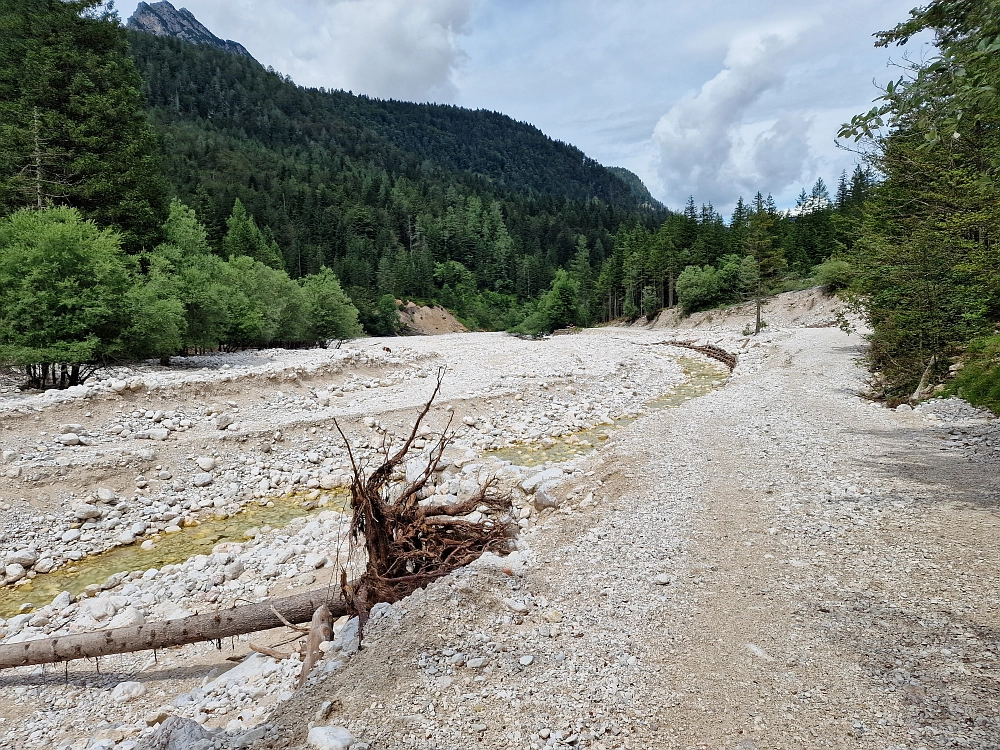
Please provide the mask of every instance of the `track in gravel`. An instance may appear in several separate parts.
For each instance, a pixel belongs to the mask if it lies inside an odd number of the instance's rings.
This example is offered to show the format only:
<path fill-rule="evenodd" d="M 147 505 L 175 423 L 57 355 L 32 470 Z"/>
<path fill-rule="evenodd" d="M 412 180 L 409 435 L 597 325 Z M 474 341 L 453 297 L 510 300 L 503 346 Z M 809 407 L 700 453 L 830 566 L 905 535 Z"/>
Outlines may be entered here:
<path fill-rule="evenodd" d="M 913 415 L 893 413 L 859 399 L 858 342 L 831 328 L 777 333 L 764 367 L 678 409 L 655 413 L 634 422 L 601 451 L 579 488 L 603 501 L 594 509 L 550 516 L 505 571 L 483 563 L 393 607 L 373 624 L 367 648 L 344 668 L 304 690 L 259 747 L 299 747 L 320 703 L 331 700 L 329 722 L 345 725 L 374 748 L 524 748 L 573 745 L 600 748 L 998 747 L 1000 625 L 996 462 L 969 461 L 961 452 L 941 451 L 938 430 Z M 454 654 L 484 658 L 485 667 L 471 670 Z"/>

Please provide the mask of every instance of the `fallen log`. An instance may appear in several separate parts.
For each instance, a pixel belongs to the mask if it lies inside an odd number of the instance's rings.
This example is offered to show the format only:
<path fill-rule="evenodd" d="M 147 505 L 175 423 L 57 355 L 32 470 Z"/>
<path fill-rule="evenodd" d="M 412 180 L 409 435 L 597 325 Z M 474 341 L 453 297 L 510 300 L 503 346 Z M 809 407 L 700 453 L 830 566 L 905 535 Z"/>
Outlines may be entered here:
<path fill-rule="evenodd" d="M 335 588 L 315 590 L 277 599 L 162 622 L 0 645 L 0 669 L 96 657 L 136 651 L 158 649 L 224 638 L 283 626 L 285 621 L 295 624 L 309 622 L 320 607 L 327 606 L 333 619 L 348 613 L 340 591 Z"/>

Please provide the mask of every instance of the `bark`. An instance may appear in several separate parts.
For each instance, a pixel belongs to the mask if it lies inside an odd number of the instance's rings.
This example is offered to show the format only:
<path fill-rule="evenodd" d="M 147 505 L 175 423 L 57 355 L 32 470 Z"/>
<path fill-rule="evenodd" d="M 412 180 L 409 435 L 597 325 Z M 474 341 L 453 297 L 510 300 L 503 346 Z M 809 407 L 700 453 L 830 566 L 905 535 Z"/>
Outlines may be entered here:
<path fill-rule="evenodd" d="M 298 682 L 299 687 L 303 686 L 309 674 L 322 655 L 319 644 L 331 640 L 332 622 L 332 616 L 328 607 L 324 605 L 317 608 L 313 615 L 304 654 L 304 659 Z"/>
<path fill-rule="evenodd" d="M 910 398 L 910 403 L 916 403 L 919 399 L 922 392 L 926 389 L 935 364 L 936 364 L 936 355 L 932 355 L 924 371 L 917 387 Z"/>
<path fill-rule="evenodd" d="M 223 638 L 280 627 L 284 624 L 271 608 L 279 611 L 284 618 L 293 623 L 310 622 L 316 610 L 325 605 L 334 619 L 348 613 L 340 592 L 325 588 L 292 596 L 174 620 L 122 628 L 0 645 L 0 669 L 64 661 L 174 646 Z"/>

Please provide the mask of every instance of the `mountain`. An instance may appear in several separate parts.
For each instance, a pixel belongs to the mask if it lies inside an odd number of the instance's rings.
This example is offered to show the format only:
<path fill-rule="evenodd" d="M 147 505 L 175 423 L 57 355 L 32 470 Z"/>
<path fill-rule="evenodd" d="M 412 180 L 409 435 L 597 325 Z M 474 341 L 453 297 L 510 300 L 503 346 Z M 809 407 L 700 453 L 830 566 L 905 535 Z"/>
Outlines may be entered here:
<path fill-rule="evenodd" d="M 230 53 L 250 57 L 250 53 L 239 43 L 229 40 L 223 40 L 216 36 L 195 18 L 193 14 L 185 8 L 178 10 L 169 2 L 162 0 L 151 5 L 141 1 L 134 14 L 128 19 L 127 28 L 158 36 L 171 37 L 192 43 L 210 45 Z"/>
<path fill-rule="evenodd" d="M 659 210 L 664 208 L 663 204 L 654 198 L 639 176 L 627 169 L 622 167 L 608 167 L 609 171 L 621 179 L 629 188 L 632 195 L 643 205 Z"/>

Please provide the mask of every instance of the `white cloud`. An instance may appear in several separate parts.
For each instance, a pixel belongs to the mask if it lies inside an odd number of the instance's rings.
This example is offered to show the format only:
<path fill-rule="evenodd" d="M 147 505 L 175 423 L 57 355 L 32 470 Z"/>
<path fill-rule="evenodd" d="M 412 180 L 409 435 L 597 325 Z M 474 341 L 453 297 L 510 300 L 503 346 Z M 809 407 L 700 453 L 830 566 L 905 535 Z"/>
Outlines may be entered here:
<path fill-rule="evenodd" d="M 800 178 L 809 156 L 808 123 L 800 116 L 781 117 L 764 129 L 752 116 L 753 109 L 767 93 L 779 93 L 786 82 L 788 53 L 794 48 L 801 33 L 801 28 L 786 26 L 738 36 L 731 43 L 721 70 L 695 93 L 689 93 L 676 102 L 654 127 L 652 141 L 657 150 L 657 173 L 668 202 L 679 206 L 689 194 L 710 198 L 715 202 L 730 203 L 740 194 L 752 193 L 759 189 L 777 191 Z"/>
<path fill-rule="evenodd" d="M 466 58 L 458 42 L 469 30 L 469 20 L 475 0 L 301 0 L 295 3 L 277 4 L 267 0 L 238 0 L 229 4 L 210 0 L 191 0 L 186 3 L 190 10 L 218 35 L 240 41 L 263 63 L 272 66 L 304 85 L 340 88 L 383 98 L 448 102 L 456 98 L 455 73 Z"/>

